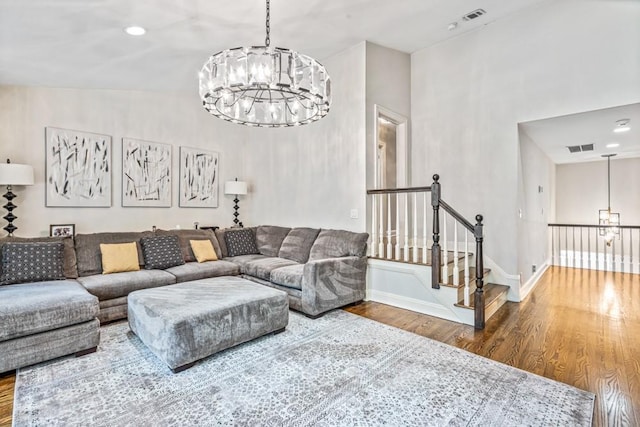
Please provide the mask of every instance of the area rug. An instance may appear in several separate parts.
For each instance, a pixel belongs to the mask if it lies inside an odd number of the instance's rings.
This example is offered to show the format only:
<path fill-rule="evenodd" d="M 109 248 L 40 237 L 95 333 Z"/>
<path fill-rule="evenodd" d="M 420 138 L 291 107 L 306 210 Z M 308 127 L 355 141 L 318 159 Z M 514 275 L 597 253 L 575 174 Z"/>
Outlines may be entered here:
<path fill-rule="evenodd" d="M 69 357 L 23 369 L 17 375 L 14 408 L 14 426 L 75 425 L 107 426 L 224 425 L 253 426 L 405 426 L 508 426 L 591 425 L 594 394 L 522 371 L 429 339 L 342 311 L 334 311 L 314 321 L 292 312 L 285 333 L 261 338 L 209 357 L 184 372 L 174 374 L 131 333 L 125 321 L 103 327 L 100 347 L 96 353 L 79 358 Z"/>

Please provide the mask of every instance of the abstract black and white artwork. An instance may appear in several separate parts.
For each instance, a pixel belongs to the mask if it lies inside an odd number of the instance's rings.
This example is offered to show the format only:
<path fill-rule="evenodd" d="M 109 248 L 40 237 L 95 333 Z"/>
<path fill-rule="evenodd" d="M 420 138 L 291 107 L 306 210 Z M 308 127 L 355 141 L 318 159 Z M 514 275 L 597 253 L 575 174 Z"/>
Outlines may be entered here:
<path fill-rule="evenodd" d="M 127 138 L 122 139 L 122 207 L 171 207 L 171 185 L 172 145 Z"/>
<path fill-rule="evenodd" d="M 192 148 L 184 147 L 180 147 L 180 162 L 179 207 L 218 207 L 218 153 Z"/>
<path fill-rule="evenodd" d="M 45 170 L 46 180 L 45 203 L 46 207 L 111 207 L 111 155 L 111 136 L 86 132 L 46 127 L 45 132 Z"/>

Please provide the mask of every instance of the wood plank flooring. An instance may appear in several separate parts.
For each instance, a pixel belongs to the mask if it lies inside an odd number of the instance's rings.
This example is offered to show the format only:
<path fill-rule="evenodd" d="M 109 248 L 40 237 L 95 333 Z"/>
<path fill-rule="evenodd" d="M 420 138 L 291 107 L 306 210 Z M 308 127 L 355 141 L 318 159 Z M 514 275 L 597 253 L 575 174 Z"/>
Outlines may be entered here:
<path fill-rule="evenodd" d="M 368 302 L 346 309 L 351 312 L 428 337 L 513 366 L 596 393 L 594 426 L 629 426 L 640 425 L 640 275 L 552 267 L 545 273 L 532 294 L 522 304 L 507 303 L 488 321 L 485 330 L 477 331 L 472 327 L 372 302 Z M 13 374 L 0 375 L 0 426 L 11 425 L 11 419 L 15 378 Z"/>

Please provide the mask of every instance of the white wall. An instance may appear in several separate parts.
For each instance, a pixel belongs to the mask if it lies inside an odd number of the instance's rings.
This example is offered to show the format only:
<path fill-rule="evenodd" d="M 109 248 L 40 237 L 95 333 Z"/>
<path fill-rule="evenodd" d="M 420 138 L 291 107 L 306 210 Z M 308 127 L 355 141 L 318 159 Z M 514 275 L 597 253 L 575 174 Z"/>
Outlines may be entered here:
<path fill-rule="evenodd" d="M 640 57 L 637 53 L 640 36 L 640 1 L 559 0 L 547 2 L 453 39 L 412 54 L 412 185 L 429 185 L 433 173 L 440 173 L 443 192 L 442 197 L 469 219 L 479 212 L 485 216 L 485 253 L 510 274 L 518 274 L 517 226 L 518 210 L 518 123 L 526 121 L 638 102 L 640 98 Z"/>
<path fill-rule="evenodd" d="M 557 191 L 556 195 L 557 213 L 557 223 L 578 224 L 590 224 L 594 225 L 598 223 L 598 210 L 607 208 L 607 160 L 593 162 L 557 165 Z M 611 158 L 611 211 L 620 213 L 622 225 L 640 225 L 640 158 L 620 159 Z"/>
<path fill-rule="evenodd" d="M 556 166 L 525 132 L 520 130 L 518 181 L 518 218 L 517 222 L 518 272 L 521 276 L 521 280 L 525 282 L 533 275 L 532 266 L 539 268 L 550 258 L 550 252 L 548 224 L 555 221 Z"/>
<path fill-rule="evenodd" d="M 19 206 L 14 212 L 18 217 L 15 223 L 20 236 L 48 235 L 49 224 L 64 223 L 76 223 L 76 232 L 117 231 L 150 229 L 154 225 L 163 228 L 172 228 L 178 225 L 184 228 L 192 228 L 194 220 L 203 225 L 216 225 L 227 226 L 232 224 L 232 198 L 223 194 L 224 181 L 244 174 L 243 149 L 246 136 L 246 129 L 212 117 L 203 110 L 197 95 L 130 91 L 62 89 L 0 86 L 0 159 L 10 158 L 15 163 L 25 163 L 34 166 L 36 185 L 29 187 L 15 187 L 19 196 L 14 202 Z M 45 208 L 44 143 L 45 126 L 50 126 L 112 135 L 112 208 Z M 171 208 L 121 208 L 121 164 L 122 136 L 173 144 L 173 187 Z M 220 152 L 220 192 L 218 208 L 178 208 L 178 174 L 179 146 L 196 147 Z"/>
<path fill-rule="evenodd" d="M 249 128 L 246 154 L 243 158 L 245 175 L 250 184 L 249 193 L 241 202 L 241 216 L 246 224 L 264 224 L 337 228 L 359 231 L 365 231 L 365 211 L 366 193 L 365 170 L 365 43 L 361 43 L 322 61 L 332 79 L 333 101 L 329 114 L 320 121 L 299 127 L 281 129 Z M 351 208 L 358 210 L 358 218 L 350 219 Z"/>

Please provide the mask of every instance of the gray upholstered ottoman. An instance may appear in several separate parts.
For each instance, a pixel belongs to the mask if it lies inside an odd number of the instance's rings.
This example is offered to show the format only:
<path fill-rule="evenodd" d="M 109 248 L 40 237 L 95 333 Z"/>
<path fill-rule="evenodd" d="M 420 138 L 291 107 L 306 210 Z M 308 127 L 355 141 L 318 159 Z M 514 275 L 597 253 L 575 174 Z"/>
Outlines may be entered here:
<path fill-rule="evenodd" d="M 189 368 L 198 360 L 225 349 L 270 333 L 283 331 L 288 323 L 289 310 L 287 293 L 236 277 L 217 277 L 132 292 L 128 297 L 128 316 L 130 328 L 148 348 L 169 366 L 174 373 Z"/>

